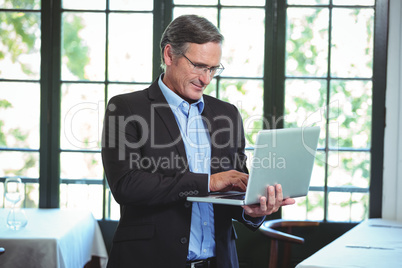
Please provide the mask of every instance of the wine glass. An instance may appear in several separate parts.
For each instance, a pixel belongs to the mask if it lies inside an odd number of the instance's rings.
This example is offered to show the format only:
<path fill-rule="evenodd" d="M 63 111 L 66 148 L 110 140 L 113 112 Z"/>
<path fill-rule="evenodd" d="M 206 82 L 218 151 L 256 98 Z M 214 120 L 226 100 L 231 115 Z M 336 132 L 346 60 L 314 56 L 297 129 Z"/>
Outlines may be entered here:
<path fill-rule="evenodd" d="M 27 219 L 24 212 L 16 207 L 17 203 L 22 200 L 23 194 L 23 185 L 20 178 L 7 178 L 5 181 L 5 197 L 8 201 L 12 203 L 12 206 L 7 218 L 7 223 L 8 227 L 14 230 L 17 230 L 26 226 L 27 223 Z"/>

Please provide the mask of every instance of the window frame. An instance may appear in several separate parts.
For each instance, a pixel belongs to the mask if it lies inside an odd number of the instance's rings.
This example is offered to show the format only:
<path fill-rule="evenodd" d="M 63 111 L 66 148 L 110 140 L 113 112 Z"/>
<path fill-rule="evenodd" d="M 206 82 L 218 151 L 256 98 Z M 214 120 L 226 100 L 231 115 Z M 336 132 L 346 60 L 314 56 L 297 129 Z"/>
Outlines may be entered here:
<path fill-rule="evenodd" d="M 388 12 L 389 0 L 376 0 L 374 8 L 374 37 L 373 74 L 372 78 L 363 80 L 371 80 L 373 83 L 372 112 L 371 149 L 369 150 L 370 156 L 370 173 L 369 200 L 369 218 L 381 217 L 382 210 L 383 158 L 385 115 L 385 100 L 386 78 L 387 55 L 388 39 Z M 266 62 L 270 64 L 266 71 L 266 79 L 273 82 L 265 89 L 264 105 L 266 107 L 264 116 L 268 119 L 269 123 L 279 128 L 283 128 L 283 120 L 276 122 L 276 118 L 284 118 L 285 83 L 286 79 L 285 70 L 286 14 L 287 5 L 285 1 L 275 0 L 272 3 L 273 12 L 266 16 L 272 20 L 267 25 L 276 25 L 273 32 L 268 34 L 266 41 L 271 39 L 271 44 L 267 47 Z M 324 194 L 324 222 L 327 222 L 328 196 L 328 192 L 327 179 L 325 179 Z M 332 1 L 327 5 L 321 5 L 325 7 L 333 8 Z M 324 78 L 328 81 L 327 91 L 329 87 L 330 74 Z M 328 153 L 328 148 L 325 148 L 325 152 Z M 281 215 L 275 215 L 278 219 Z M 289 5 L 292 7 L 299 5 Z M 361 151 L 367 151 L 366 148 Z M 346 6 L 350 8 L 354 6 Z M 268 27 L 265 29 L 272 29 Z"/>
<path fill-rule="evenodd" d="M 41 0 L 41 62 L 40 85 L 41 89 L 40 118 L 40 144 L 39 153 L 40 157 L 39 172 L 39 208 L 58 208 L 60 203 L 60 156 L 61 94 L 61 24 L 63 11 L 60 0 Z M 381 217 L 382 209 L 383 157 L 385 118 L 385 99 L 388 33 L 388 14 L 389 0 L 375 0 L 374 45 L 372 126 L 370 185 L 369 218 Z M 283 118 L 284 108 L 285 56 L 286 21 L 286 2 L 281 0 L 267 1 L 265 7 L 265 42 L 264 71 L 262 79 L 264 84 L 264 115 L 271 127 L 283 128 L 283 120 L 276 122 L 276 118 Z M 153 21 L 153 60 L 152 79 L 156 79 L 160 73 L 160 56 L 159 41 L 165 28 L 171 21 L 174 7 L 173 0 L 154 0 Z M 107 219 L 110 212 L 106 211 L 106 195 L 107 183 L 103 177 L 103 219 Z M 22 151 L 17 148 L 1 148 L 1 151 L 14 150 Z M 222 8 L 218 0 L 218 11 Z M 108 4 L 104 12 L 109 13 Z M 219 81 L 217 81 L 217 90 L 219 93 Z M 8 81 L 0 78 L 0 82 Z M 105 77 L 105 84 L 109 83 Z M 281 216 L 278 213 L 275 217 Z"/>

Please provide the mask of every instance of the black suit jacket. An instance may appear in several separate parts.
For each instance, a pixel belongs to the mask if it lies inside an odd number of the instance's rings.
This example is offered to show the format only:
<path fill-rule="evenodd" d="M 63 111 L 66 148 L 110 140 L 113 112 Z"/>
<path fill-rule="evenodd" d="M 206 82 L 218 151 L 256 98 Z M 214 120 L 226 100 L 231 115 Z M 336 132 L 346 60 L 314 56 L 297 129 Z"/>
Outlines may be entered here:
<path fill-rule="evenodd" d="M 112 248 L 110 253 L 108 267 L 169 267 L 176 268 L 185 267 L 188 250 L 192 210 L 191 203 L 185 200 L 188 195 L 208 195 L 208 175 L 189 172 L 184 145 L 176 120 L 156 81 L 147 89 L 114 97 L 109 101 L 105 116 L 102 143 L 102 158 L 105 172 L 112 194 L 121 207 L 121 218 L 114 236 Z M 232 169 L 247 173 L 244 150 L 245 142 L 241 117 L 235 106 L 205 95 L 204 99 L 205 105 L 203 115 L 207 123 L 211 139 L 211 174 Z M 236 236 L 232 223 L 232 218 L 244 223 L 242 215 L 243 211 L 241 207 L 233 206 L 214 205 L 216 253 L 218 267 L 238 267 L 238 263 L 235 242 Z M 250 225 L 250 229 L 257 229 Z"/>

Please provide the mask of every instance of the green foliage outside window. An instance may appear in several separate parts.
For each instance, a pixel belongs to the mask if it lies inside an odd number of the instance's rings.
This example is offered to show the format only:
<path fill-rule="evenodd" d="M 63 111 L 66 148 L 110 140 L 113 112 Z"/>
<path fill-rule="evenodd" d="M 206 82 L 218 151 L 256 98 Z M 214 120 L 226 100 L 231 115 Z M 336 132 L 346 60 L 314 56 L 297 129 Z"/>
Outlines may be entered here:
<path fill-rule="evenodd" d="M 372 82 L 367 79 L 368 72 L 361 68 L 363 62 L 367 69 L 372 69 L 373 47 L 373 15 L 372 10 L 364 9 L 333 9 L 333 29 L 328 29 L 329 12 L 327 8 L 288 8 L 288 17 L 286 49 L 286 73 L 288 77 L 285 83 L 285 127 L 300 127 L 309 122 L 305 119 L 314 114 L 321 114 L 323 122 L 317 122 L 325 133 L 321 137 L 319 147 L 326 148 L 325 135 L 328 140 L 329 156 L 329 162 L 323 161 L 316 161 L 315 168 L 320 177 L 324 175 L 324 168 L 329 165 L 327 186 L 332 187 L 368 189 L 370 181 L 370 157 L 369 150 L 371 142 L 372 86 Z M 344 193 L 340 192 L 330 192 L 327 215 L 323 215 L 325 195 L 318 192 L 312 192 L 305 198 L 300 199 L 298 206 L 305 209 L 306 213 L 302 218 L 317 220 L 326 219 L 338 221 L 359 221 L 368 217 L 368 193 Z M 349 32 L 364 32 L 353 42 L 345 39 L 342 34 Z M 313 174 L 313 186 L 324 187 L 324 178 L 315 179 Z M 329 30 L 332 31 L 331 49 L 333 53 L 332 58 L 328 57 Z M 357 52 L 353 51 L 355 43 L 358 43 L 365 48 Z M 347 51 L 352 51 L 355 58 L 351 58 Z M 344 219 L 340 214 L 348 215 Z M 332 156 L 337 160 L 334 164 Z"/>
<path fill-rule="evenodd" d="M 31 54 L 38 53 L 38 42 L 40 42 L 40 31 L 38 31 L 40 23 L 40 11 L 27 12 L 17 11 L 11 9 L 28 9 L 26 10 L 38 9 L 39 4 L 37 0 L 26 0 L 22 1 L 10 0 L 4 0 L 4 8 L 10 8 L 10 11 L 0 13 L 0 61 L 7 60 L 13 64 L 17 64 L 23 74 L 34 79 L 39 75 L 37 69 L 33 68 L 29 62 L 24 61 L 24 57 Z M 81 79 L 85 79 L 85 66 L 89 61 L 88 52 L 88 48 L 82 41 L 78 33 L 85 27 L 79 17 L 75 17 L 72 21 L 64 24 L 63 40 L 64 44 L 63 58 L 67 59 L 67 66 L 69 71 Z M 28 144 L 28 133 L 20 128 L 7 128 L 5 120 L 0 119 L 0 147 L 8 148 L 11 144 L 7 144 L 7 137 L 12 137 L 16 143 L 10 147 L 17 146 L 20 148 L 30 148 L 30 144 Z M 22 153 L 21 156 L 24 160 L 24 164 L 17 169 L 6 167 L 2 168 L 5 176 L 24 176 L 24 171 L 37 165 L 37 160 L 33 153 Z M 35 184 L 25 183 L 25 198 L 24 203 L 25 207 L 38 207 L 34 200 L 38 197 L 31 197 L 31 193 L 38 190 Z M 9 100 L 0 98 L 0 111 L 4 111 L 13 108 L 13 104 Z M 4 77 L 4 72 L 0 71 L 0 77 L 7 79 L 10 77 Z M 36 107 L 32 109 L 39 109 L 39 102 Z"/>
<path fill-rule="evenodd" d="M 331 65 L 328 71 L 328 61 L 338 62 L 328 57 L 328 44 L 329 32 L 328 25 L 329 13 L 327 8 L 303 8 L 289 7 L 286 45 L 285 118 L 285 127 L 301 127 L 305 118 L 321 109 L 324 116 L 328 111 L 329 118 L 323 118 L 325 124 L 337 123 L 337 131 L 328 133 L 329 147 L 335 151 L 339 148 L 354 149 L 368 149 L 371 142 L 372 84 L 367 73 L 359 73 L 353 61 L 344 68 Z M 38 71 L 22 59 L 26 55 L 37 53 L 40 37 L 40 13 L 38 0 L 4 0 L 4 8 L 34 9 L 38 11 L 28 12 L 0 12 L 0 62 L 8 58 L 14 64 L 18 64 L 23 74 L 36 81 L 39 75 Z M 245 132 L 247 143 L 251 145 L 255 142 L 256 133 L 263 127 L 263 84 L 262 79 L 256 82 L 245 79 L 230 80 L 226 78 L 219 80 L 219 98 L 237 106 L 245 122 Z M 86 26 L 81 16 L 70 14 L 63 19 L 62 34 L 62 61 L 70 73 L 80 80 L 88 80 L 85 68 L 91 61 L 89 54 L 90 49 L 79 35 Z M 338 155 L 338 166 L 329 169 L 329 186 L 341 186 L 368 187 L 370 178 L 370 162 L 369 153 L 348 153 Z M 373 19 L 367 19 L 373 11 L 362 9 L 347 9 L 345 13 L 350 20 L 362 25 L 366 34 L 363 38 L 365 47 L 360 55 L 362 64 L 368 70 L 372 70 Z M 368 194 L 347 193 L 347 195 L 332 207 L 349 208 L 350 212 L 356 207 L 362 210 L 361 219 L 368 216 Z M 5 121 L 0 118 L 0 147 L 9 147 L 6 137 L 13 136 L 20 148 L 29 147 L 26 142 L 28 133 L 18 128 L 7 128 Z M 305 210 L 306 218 L 311 218 L 312 213 L 323 214 L 325 195 L 321 192 L 313 192 L 297 204 Z M 25 165 L 19 170 L 8 170 L 9 174 L 21 174 L 22 170 L 31 167 L 36 160 L 33 156 L 25 159 Z M 9 100 L 0 98 L 0 112 L 14 107 Z M 216 85 L 209 85 L 204 94 L 216 95 Z M 339 171 L 346 178 L 342 181 L 331 181 Z M 330 48 L 336 52 L 343 45 L 334 41 Z M 316 161 L 317 169 L 324 169 L 326 162 Z M 32 189 L 27 185 L 27 207 L 35 205 L 29 203 L 29 194 Z M 354 78 L 363 77 L 367 80 L 351 81 L 339 77 Z M 324 179 L 320 178 L 314 186 L 324 186 Z M 325 147 L 325 137 L 320 138 L 320 146 Z M 97 159 L 91 159 L 92 164 L 97 164 Z M 90 141 L 88 137 L 84 142 L 89 145 Z M 327 84 L 327 76 L 332 80 Z M 2 74 L 0 69 L 0 77 L 6 79 Z"/>

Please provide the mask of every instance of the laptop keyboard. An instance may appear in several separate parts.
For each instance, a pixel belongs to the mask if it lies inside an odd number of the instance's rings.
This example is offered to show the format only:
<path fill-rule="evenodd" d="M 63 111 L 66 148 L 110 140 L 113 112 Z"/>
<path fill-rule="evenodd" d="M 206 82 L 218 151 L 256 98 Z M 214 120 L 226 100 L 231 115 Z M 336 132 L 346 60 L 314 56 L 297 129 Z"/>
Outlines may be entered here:
<path fill-rule="evenodd" d="M 240 194 L 239 194 L 224 196 L 218 198 L 227 199 L 231 199 L 240 200 L 244 200 L 245 196 L 245 194 L 244 193 Z"/>

